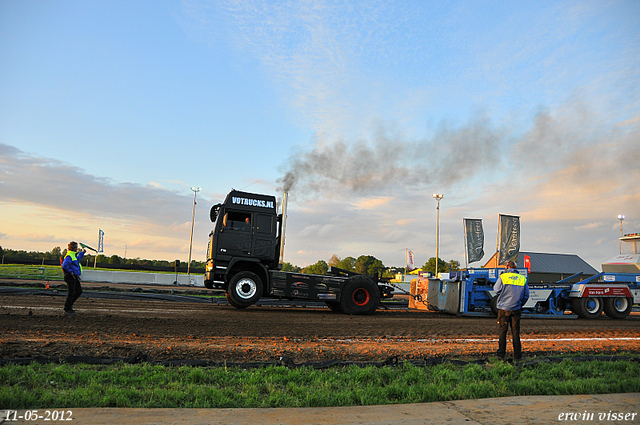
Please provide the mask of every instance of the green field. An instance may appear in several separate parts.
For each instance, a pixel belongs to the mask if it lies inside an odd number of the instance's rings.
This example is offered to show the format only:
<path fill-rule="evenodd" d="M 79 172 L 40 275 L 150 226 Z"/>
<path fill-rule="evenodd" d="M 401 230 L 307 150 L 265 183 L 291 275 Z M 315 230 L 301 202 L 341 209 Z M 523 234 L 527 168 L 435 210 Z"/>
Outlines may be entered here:
<path fill-rule="evenodd" d="M 640 392 L 640 358 L 629 357 L 625 360 L 607 361 L 573 361 L 569 358 L 559 362 L 516 366 L 494 360 L 482 365 L 474 364 L 459 366 L 448 363 L 435 366 L 419 367 L 406 363 L 393 367 L 363 367 L 353 366 L 324 369 L 303 368 L 293 369 L 277 366 L 253 369 L 214 367 L 163 366 L 146 364 L 131 365 L 35 364 L 23 366 L 10 364 L 0 367 L 0 406 L 10 409 L 76 408 L 82 407 L 194 408 L 320 407 L 412 403 L 511 396 L 594 394 Z"/>
<path fill-rule="evenodd" d="M 0 266 L 0 278 L 5 279 L 19 279 L 61 281 L 64 279 L 64 274 L 60 266 L 43 265 L 39 266 L 31 265 L 4 264 Z M 85 269 L 104 271 L 132 272 L 139 273 L 153 273 L 174 274 L 174 272 L 145 270 L 132 270 L 112 269 L 104 268 L 94 269 L 90 266 L 82 266 Z M 182 271 L 180 274 L 184 274 Z"/>
<path fill-rule="evenodd" d="M 60 266 L 52 266 L 48 265 L 36 266 L 10 264 L 0 265 L 0 278 L 9 279 L 49 280 L 60 281 L 64 280 L 64 275 Z"/>

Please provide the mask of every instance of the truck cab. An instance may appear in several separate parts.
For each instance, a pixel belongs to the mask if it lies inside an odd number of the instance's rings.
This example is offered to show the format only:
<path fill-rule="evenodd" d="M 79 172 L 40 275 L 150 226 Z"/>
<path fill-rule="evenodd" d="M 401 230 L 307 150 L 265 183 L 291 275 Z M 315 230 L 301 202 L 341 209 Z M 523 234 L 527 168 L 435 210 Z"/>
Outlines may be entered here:
<path fill-rule="evenodd" d="M 250 193 L 232 190 L 226 197 L 224 203 L 214 205 L 210 211 L 210 219 L 214 223 L 214 227 L 209 236 L 205 277 L 205 286 L 210 289 L 215 288 L 227 289 L 232 277 L 240 270 L 248 270 L 255 274 L 265 283 L 269 281 L 268 276 L 269 270 L 279 270 L 280 230 L 283 216 L 277 214 L 275 196 Z M 267 285 L 263 285 L 263 291 L 269 291 Z"/>
<path fill-rule="evenodd" d="M 323 301 L 332 311 L 350 314 L 374 314 L 382 298 L 391 298 L 394 290 L 379 279 L 339 269 L 329 270 L 330 275 L 318 275 L 287 272 L 282 271 L 285 238 L 287 194 L 283 195 L 282 214 L 277 214 L 275 196 L 256 194 L 232 190 L 226 197 L 223 203 L 214 205 L 210 211 L 210 219 L 215 224 L 210 234 L 204 283 L 205 287 L 223 289 L 230 306 L 243 309 L 256 303 L 261 297 Z"/>

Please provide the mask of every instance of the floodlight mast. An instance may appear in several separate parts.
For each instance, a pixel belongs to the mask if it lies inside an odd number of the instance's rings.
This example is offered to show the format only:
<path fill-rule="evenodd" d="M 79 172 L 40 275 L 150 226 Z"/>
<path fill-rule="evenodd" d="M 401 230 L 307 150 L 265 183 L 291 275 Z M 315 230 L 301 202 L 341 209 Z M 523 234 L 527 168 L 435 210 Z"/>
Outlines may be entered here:
<path fill-rule="evenodd" d="M 620 223 L 620 237 L 623 238 L 623 221 L 626 217 L 625 215 L 621 214 L 620 214 L 616 217 L 619 219 Z M 623 243 L 621 239 L 620 244 L 620 254 L 622 254 L 623 253 L 622 244 Z"/>
<path fill-rule="evenodd" d="M 190 188 L 194 193 L 193 208 L 192 215 L 192 219 L 191 232 L 189 250 L 189 256 L 187 268 L 188 279 L 190 283 L 191 282 L 190 277 L 190 269 L 192 250 L 192 245 L 194 225 L 195 214 L 196 200 L 197 192 L 198 192 L 202 189 L 199 187 L 190 187 Z"/>
<path fill-rule="evenodd" d="M 437 201 L 437 221 L 436 244 L 435 275 L 436 279 L 438 277 L 438 273 L 439 251 L 439 209 L 440 201 L 444 196 L 444 194 L 441 194 L 435 193 L 431 196 Z"/>

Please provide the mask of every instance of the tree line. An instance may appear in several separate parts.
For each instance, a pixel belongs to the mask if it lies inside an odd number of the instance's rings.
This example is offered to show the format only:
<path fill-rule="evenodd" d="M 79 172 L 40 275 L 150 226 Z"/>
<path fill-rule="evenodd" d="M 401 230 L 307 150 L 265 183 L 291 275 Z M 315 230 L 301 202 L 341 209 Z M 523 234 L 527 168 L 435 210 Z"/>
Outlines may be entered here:
<path fill-rule="evenodd" d="M 342 259 L 334 254 L 328 261 L 322 260 L 303 268 L 299 267 L 287 262 L 282 265 L 284 271 L 314 274 L 327 274 L 329 267 L 335 267 L 354 272 L 371 276 L 377 275 L 381 277 L 387 277 L 394 278 L 396 273 L 409 272 L 402 267 L 386 267 L 382 261 L 370 255 L 362 255 L 357 258 L 349 256 Z M 460 263 L 456 260 L 451 259 L 449 262 L 438 258 L 438 272 L 455 271 L 460 270 Z M 436 265 L 436 257 L 432 257 L 421 267 L 422 271 L 435 273 Z"/>
<path fill-rule="evenodd" d="M 175 261 L 159 260 L 153 260 L 137 258 L 124 258 L 117 255 L 106 256 L 102 254 L 94 255 L 91 251 L 87 250 L 82 262 L 91 265 L 95 262 L 103 265 L 107 264 L 114 265 L 129 265 L 153 267 L 164 267 L 169 268 L 174 267 Z M 48 261 L 57 261 L 66 255 L 67 249 L 62 250 L 59 246 L 54 248 L 48 252 L 31 251 L 7 249 L 0 246 L 0 257 L 2 257 L 2 263 L 7 263 L 13 260 Z M 191 264 L 191 268 L 204 268 L 206 263 L 192 259 Z M 186 265 L 186 261 L 182 264 Z"/>
<path fill-rule="evenodd" d="M 300 267 L 287 262 L 283 264 L 283 271 L 311 274 L 328 274 L 329 267 L 335 267 L 354 272 L 367 275 L 393 278 L 398 273 L 409 272 L 402 267 L 385 266 L 382 261 L 370 255 L 362 255 L 356 258 L 351 256 L 341 258 L 334 254 L 328 261 L 320 260 L 313 264 L 305 267 Z M 169 268 L 174 267 L 175 261 L 159 260 L 152 260 L 137 258 L 124 258 L 117 255 L 107 256 L 102 254 L 94 255 L 88 250 L 83 260 L 83 264 L 91 265 L 95 262 L 103 265 L 107 264 L 114 265 L 131 265 L 145 267 L 162 267 Z M 13 260 L 48 261 L 56 261 L 65 256 L 68 249 L 63 250 L 58 246 L 48 252 L 28 251 L 21 250 L 3 249 L 0 245 L 0 254 L 3 264 Z M 438 272 L 455 271 L 460 270 L 460 263 L 454 259 L 447 261 L 438 258 Z M 431 256 L 421 268 L 425 272 L 435 273 L 436 258 Z M 205 267 L 205 262 L 192 260 L 191 268 L 200 269 Z M 186 261 L 181 265 L 186 266 Z"/>

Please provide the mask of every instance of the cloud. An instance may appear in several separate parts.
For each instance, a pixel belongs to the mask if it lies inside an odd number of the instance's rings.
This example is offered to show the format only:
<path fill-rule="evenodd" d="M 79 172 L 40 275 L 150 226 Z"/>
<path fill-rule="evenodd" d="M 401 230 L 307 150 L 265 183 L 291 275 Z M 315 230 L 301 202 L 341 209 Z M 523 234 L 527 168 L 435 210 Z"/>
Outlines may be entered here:
<path fill-rule="evenodd" d="M 14 249 L 26 249 L 50 250 L 52 244 L 66 244 L 70 239 L 81 240 L 94 246 L 99 228 L 105 232 L 105 250 L 107 254 L 123 255 L 155 259 L 185 258 L 184 254 L 188 252 L 193 200 L 193 193 L 183 194 L 150 184 L 144 185 L 116 181 L 91 175 L 81 168 L 56 160 L 28 155 L 16 147 L 0 143 L 0 205 L 0 218 L 8 233 L 1 239 L 9 241 Z M 210 225 L 206 211 L 210 202 L 199 195 L 197 205 L 193 244 L 193 258 L 203 259 Z"/>
<path fill-rule="evenodd" d="M 438 30 L 424 24 L 432 11 L 416 3 L 392 3 L 382 0 L 373 0 L 365 3 L 346 1 L 317 1 L 313 2 L 281 1 L 192 0 L 183 2 L 186 30 L 200 40 L 204 39 L 211 43 L 227 42 L 244 58 L 249 57 L 258 64 L 289 105 L 290 112 L 301 125 L 332 134 L 346 134 L 354 131 L 354 122 L 367 124 L 383 110 L 400 115 L 415 114 L 415 105 L 424 103 L 425 91 L 404 83 L 398 83 L 392 74 L 416 68 L 416 64 L 428 56 L 432 46 L 427 40 Z"/>
<path fill-rule="evenodd" d="M 62 243 L 67 244 L 68 240 L 57 237 L 51 234 L 39 233 L 22 233 L 24 234 L 19 234 L 12 236 L 12 239 L 18 239 L 26 241 L 36 242 L 45 241 L 55 243 Z"/>
<path fill-rule="evenodd" d="M 359 209 L 372 209 L 389 203 L 393 201 L 393 197 L 385 196 L 387 197 L 379 197 L 364 199 L 354 203 L 354 208 Z"/>
<path fill-rule="evenodd" d="M 2 188 L 0 195 L 0 202 L 30 204 L 37 205 L 64 211 L 82 212 L 103 217 L 137 219 L 150 223 L 167 225 L 183 220 L 192 203 L 190 196 L 167 190 L 155 185 L 143 185 L 125 182 L 118 183 L 106 178 L 97 177 L 84 171 L 79 167 L 70 165 L 58 160 L 31 156 L 12 146 L 0 143 L 0 184 Z"/>
<path fill-rule="evenodd" d="M 314 225 L 308 226 L 298 232 L 298 236 L 305 238 L 321 238 L 334 237 L 339 234 L 340 230 L 336 225 L 330 224 L 324 225 Z"/>
<path fill-rule="evenodd" d="M 593 229 L 598 228 L 606 224 L 602 222 L 596 222 L 594 223 L 588 223 L 580 226 L 576 226 L 575 229 L 578 230 L 582 230 Z"/>
<path fill-rule="evenodd" d="M 634 117 L 627 120 L 620 121 L 615 125 L 621 127 L 636 126 L 640 124 L 640 114 L 639 114 Z"/>
<path fill-rule="evenodd" d="M 183 243 L 181 244 L 174 240 L 166 240 L 168 239 L 161 240 L 155 239 L 146 238 L 142 239 L 138 239 L 127 245 L 131 249 L 135 249 L 139 251 L 143 251 L 158 250 L 168 252 L 188 252 L 188 247 Z"/>

